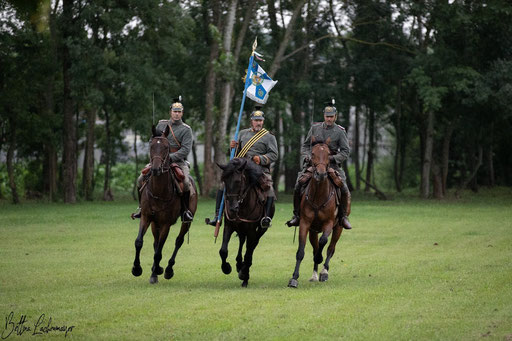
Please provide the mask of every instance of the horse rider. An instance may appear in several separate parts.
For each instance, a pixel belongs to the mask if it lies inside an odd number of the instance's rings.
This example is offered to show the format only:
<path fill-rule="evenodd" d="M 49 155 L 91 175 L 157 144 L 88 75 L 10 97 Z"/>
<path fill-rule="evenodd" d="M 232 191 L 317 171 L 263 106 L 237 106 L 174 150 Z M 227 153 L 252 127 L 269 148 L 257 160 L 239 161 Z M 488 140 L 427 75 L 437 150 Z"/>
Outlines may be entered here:
<path fill-rule="evenodd" d="M 264 114 L 260 106 L 256 106 L 250 117 L 251 121 L 251 127 L 240 131 L 238 141 L 232 140 L 230 143 L 230 148 L 236 148 L 235 157 L 244 157 L 249 158 L 257 164 L 263 169 L 265 179 L 261 179 L 266 183 L 264 185 L 266 200 L 264 216 L 260 223 L 262 228 L 270 228 L 272 220 L 270 213 L 275 197 L 270 169 L 272 163 L 276 161 L 278 157 L 278 150 L 276 138 L 263 127 L 264 119 Z M 216 202 L 216 211 L 214 220 L 209 220 L 208 224 L 215 226 L 217 222 L 221 202 L 223 195 L 223 190 L 219 189 L 217 193 Z"/>
<path fill-rule="evenodd" d="M 156 128 L 157 131 L 164 131 L 168 125 L 170 132 L 167 138 L 170 144 L 170 163 L 175 163 L 180 167 L 183 172 L 184 176 L 183 182 L 184 186 L 183 192 L 181 197 L 182 211 L 182 222 L 192 222 L 193 215 L 189 208 L 191 184 L 189 178 L 190 170 L 189 165 L 186 159 L 192 147 L 193 139 L 191 127 L 182 121 L 184 111 L 184 107 L 181 101 L 181 95 L 179 98 L 175 98 L 170 107 L 170 120 L 160 120 Z M 137 180 L 139 195 L 139 206 L 136 213 L 132 214 L 132 218 L 140 218 L 140 189 L 143 183 L 144 176 L 142 173 Z"/>
<path fill-rule="evenodd" d="M 338 216 L 340 224 L 346 229 L 351 229 L 352 227 L 348 219 L 348 215 L 350 212 L 350 206 L 351 198 L 350 193 L 346 184 L 346 175 L 341 167 L 342 162 L 346 160 L 350 152 L 347 135 L 345 129 L 336 123 L 337 115 L 337 111 L 334 105 L 334 99 L 323 109 L 324 118 L 324 122 L 313 123 L 306 137 L 301 149 L 302 169 L 298 174 L 294 192 L 294 207 L 293 212 L 294 216 L 286 223 L 289 227 L 294 226 L 299 226 L 300 218 L 300 205 L 302 196 L 302 192 L 307 183 L 298 180 L 308 178 L 308 172 L 311 173 L 310 167 L 311 151 L 312 147 L 311 142 L 313 136 L 318 141 L 319 140 L 326 142 L 329 137 L 330 139 L 329 147 L 330 151 L 329 160 L 330 160 L 329 167 L 333 169 L 338 177 L 341 177 L 342 182 L 341 191 L 341 197 L 342 209 Z"/>

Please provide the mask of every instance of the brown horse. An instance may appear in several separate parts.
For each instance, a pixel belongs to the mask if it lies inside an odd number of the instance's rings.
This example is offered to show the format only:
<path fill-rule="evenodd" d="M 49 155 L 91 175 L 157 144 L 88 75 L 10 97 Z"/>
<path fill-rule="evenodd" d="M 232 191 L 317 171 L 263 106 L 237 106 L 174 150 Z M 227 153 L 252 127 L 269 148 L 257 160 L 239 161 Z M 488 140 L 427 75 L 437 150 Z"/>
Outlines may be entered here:
<path fill-rule="evenodd" d="M 167 137 L 169 133 L 168 125 L 163 133 L 157 132 L 153 125 L 152 130 L 153 136 L 150 145 L 151 176 L 142 190 L 141 197 L 141 215 L 138 235 L 135 241 L 136 254 L 132 270 L 133 276 L 141 276 L 142 270 L 140 263 L 140 252 L 143 245 L 143 238 L 150 223 L 154 239 L 154 261 L 149 282 L 153 284 L 158 282 L 158 275 L 163 274 L 163 268 L 159 266 L 162 258 L 162 250 L 167 238 L 171 225 L 175 224 L 182 210 L 180 196 L 179 198 L 176 178 L 171 168 L 169 155 L 170 151 L 170 145 Z M 164 276 L 167 280 L 174 276 L 173 268 L 177 253 L 183 243 L 185 235 L 188 231 L 191 223 L 181 223 L 181 229 L 175 241 L 175 248 L 166 268 Z M 190 177 L 191 186 L 190 205 L 189 209 L 194 214 L 197 208 L 197 191 L 192 178 Z"/>
<path fill-rule="evenodd" d="M 299 243 L 298 250 L 296 254 L 296 264 L 293 276 L 289 281 L 288 287 L 297 288 L 298 284 L 299 272 L 300 264 L 304 257 L 304 252 L 307 236 L 309 231 L 309 237 L 313 250 L 314 268 L 313 275 L 310 281 L 318 281 L 318 266 L 323 260 L 322 251 L 326 244 L 331 233 L 332 235 L 323 269 L 320 275 L 320 281 L 328 281 L 329 262 L 335 251 L 336 244 L 340 238 L 343 228 L 339 225 L 337 217 L 338 209 L 336 202 L 336 189 L 334 184 L 330 181 L 327 173 L 327 169 L 329 164 L 329 139 L 324 143 L 320 142 L 316 142 L 312 139 L 313 144 L 311 158 L 311 162 L 314 167 L 314 173 L 306 189 L 301 201 L 300 212 Z M 319 241 L 318 237 L 318 233 L 323 233 Z"/>
<path fill-rule="evenodd" d="M 265 233 L 267 229 L 260 226 L 260 222 L 264 214 L 264 200 L 266 199 L 259 194 L 258 185 L 258 180 L 263 174 L 263 170 L 250 159 L 242 158 L 235 158 L 226 165 L 218 165 L 223 171 L 221 178 L 225 186 L 225 195 L 226 203 L 224 211 L 225 223 L 223 234 L 222 246 L 219 252 L 222 262 L 221 268 L 224 274 L 230 274 L 232 269 L 230 264 L 226 261 L 228 254 L 228 244 L 233 232 L 237 232 L 239 239 L 239 247 L 236 259 L 236 267 L 239 279 L 242 280 L 242 287 L 247 287 L 249 278 L 249 270 L 252 264 L 253 253 L 261 238 Z M 242 250 L 245 242 L 247 242 L 245 256 L 242 258 Z M 271 215 L 273 215 L 275 208 L 272 206 Z"/>

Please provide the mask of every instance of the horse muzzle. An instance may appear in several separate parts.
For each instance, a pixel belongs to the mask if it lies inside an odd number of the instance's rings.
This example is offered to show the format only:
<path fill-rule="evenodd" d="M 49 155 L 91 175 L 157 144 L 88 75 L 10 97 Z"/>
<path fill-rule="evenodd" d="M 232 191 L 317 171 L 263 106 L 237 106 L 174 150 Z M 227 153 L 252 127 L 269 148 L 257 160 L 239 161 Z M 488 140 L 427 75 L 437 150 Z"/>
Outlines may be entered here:
<path fill-rule="evenodd" d="M 327 176 L 327 172 L 321 172 L 315 171 L 313 177 L 314 175 L 315 180 L 319 182 L 325 180 Z"/>
<path fill-rule="evenodd" d="M 151 172 L 153 176 L 158 176 L 162 174 L 160 173 L 162 173 L 160 168 L 159 167 L 157 168 L 153 168 L 152 167 Z"/>

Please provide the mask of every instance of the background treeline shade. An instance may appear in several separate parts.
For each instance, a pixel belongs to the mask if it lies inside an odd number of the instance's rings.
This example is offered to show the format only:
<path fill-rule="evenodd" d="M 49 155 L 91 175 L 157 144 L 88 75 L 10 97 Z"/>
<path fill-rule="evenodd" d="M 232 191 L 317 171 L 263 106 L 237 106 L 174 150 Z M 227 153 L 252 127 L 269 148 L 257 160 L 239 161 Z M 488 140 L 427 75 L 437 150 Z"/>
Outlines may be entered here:
<path fill-rule="evenodd" d="M 156 119 L 165 118 L 173 95 L 184 95 L 186 123 L 190 124 L 205 147 L 202 167 L 194 163 L 194 171 L 203 196 L 215 190 L 220 180 L 215 162 L 226 162 L 228 143 L 240 105 L 243 76 L 254 38 L 258 36 L 258 51 L 265 55 L 264 69 L 278 82 L 265 108 L 267 129 L 274 132 L 283 151 L 273 173 L 276 187 L 292 192 L 299 165 L 300 144 L 312 121 L 322 120 L 321 110 L 327 98 L 336 97 L 339 114 L 338 122 L 350 133 L 352 154 L 345 166 L 351 190 L 415 188 L 422 197 L 444 197 L 449 188 L 477 190 L 479 185 L 512 185 L 512 133 L 512 4 L 508 1 L 302 1 L 148 1 L 68 0 L 12 1 L 0 1 L 0 149 L 2 158 L 0 196 L 19 203 L 20 197 L 42 196 L 74 203 L 78 198 L 113 200 L 113 183 L 133 183 L 147 156 L 137 154 L 137 139 L 130 146 L 123 144 L 124 132 L 131 130 L 143 141 L 149 137 L 154 101 Z M 94 162 L 94 150 L 101 150 L 100 165 Z M 125 158 L 129 147 L 135 152 L 135 160 Z M 379 153 L 386 137 L 388 154 Z M 116 167 L 116 163 L 131 161 L 131 167 Z M 83 164 L 77 165 L 78 154 L 84 152 Z"/>

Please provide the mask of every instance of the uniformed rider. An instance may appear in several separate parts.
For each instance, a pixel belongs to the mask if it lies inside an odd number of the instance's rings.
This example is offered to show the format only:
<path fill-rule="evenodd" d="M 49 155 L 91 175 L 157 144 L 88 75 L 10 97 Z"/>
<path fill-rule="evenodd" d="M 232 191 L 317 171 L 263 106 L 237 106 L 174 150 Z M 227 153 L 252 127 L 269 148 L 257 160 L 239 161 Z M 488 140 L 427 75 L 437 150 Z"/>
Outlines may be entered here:
<path fill-rule="evenodd" d="M 286 224 L 289 226 L 299 226 L 300 218 L 300 206 L 303 187 L 308 183 L 302 184 L 299 181 L 307 171 L 310 166 L 312 143 L 312 136 L 316 140 L 326 142 L 329 137 L 330 139 L 329 147 L 330 151 L 329 161 L 330 159 L 329 167 L 335 170 L 343 180 L 343 184 L 341 188 L 341 195 L 342 211 L 339 220 L 342 226 L 346 229 L 352 229 L 351 225 L 347 218 L 350 211 L 350 192 L 346 184 L 346 176 L 341 166 L 343 161 L 347 159 L 350 152 L 347 135 L 345 129 L 336 123 L 337 115 L 337 111 L 334 105 L 334 99 L 323 109 L 324 117 L 324 122 L 314 123 L 308 133 L 301 148 L 301 163 L 303 167 L 298 174 L 294 192 L 294 207 L 293 212 L 294 216 Z"/>
<path fill-rule="evenodd" d="M 263 168 L 267 190 L 265 194 L 266 200 L 264 216 L 261 221 L 262 228 L 267 228 L 271 227 L 272 217 L 270 213 L 275 198 L 275 194 L 273 187 L 272 177 L 270 171 L 271 165 L 278 159 L 278 150 L 276 138 L 263 127 L 264 119 L 264 113 L 258 105 L 251 115 L 251 128 L 241 130 L 239 134 L 238 141 L 232 140 L 230 143 L 230 148 L 236 148 L 235 157 L 247 157 Z M 208 224 L 215 226 L 218 218 L 220 206 L 223 194 L 223 189 L 217 191 L 216 206 L 216 212 L 214 220 L 207 219 Z M 243 148 L 248 146 L 253 143 L 249 148 Z"/>
<path fill-rule="evenodd" d="M 169 157 L 171 163 L 176 163 L 182 170 L 184 174 L 184 187 L 181 199 L 182 209 L 182 221 L 190 223 L 193 219 L 193 213 L 189 210 L 190 192 L 191 186 L 189 176 L 190 172 L 189 165 L 186 159 L 192 147 L 193 139 L 192 131 L 191 127 L 182 121 L 184 111 L 184 107 L 181 101 L 181 97 L 174 99 L 170 107 L 170 120 L 160 120 L 156 128 L 157 131 L 163 132 L 168 125 L 170 131 L 167 137 L 170 144 L 170 152 Z M 140 192 L 139 195 L 139 207 L 136 213 L 132 215 L 132 218 L 140 218 Z M 138 180 L 138 190 L 141 188 L 144 176 L 141 174 Z"/>

